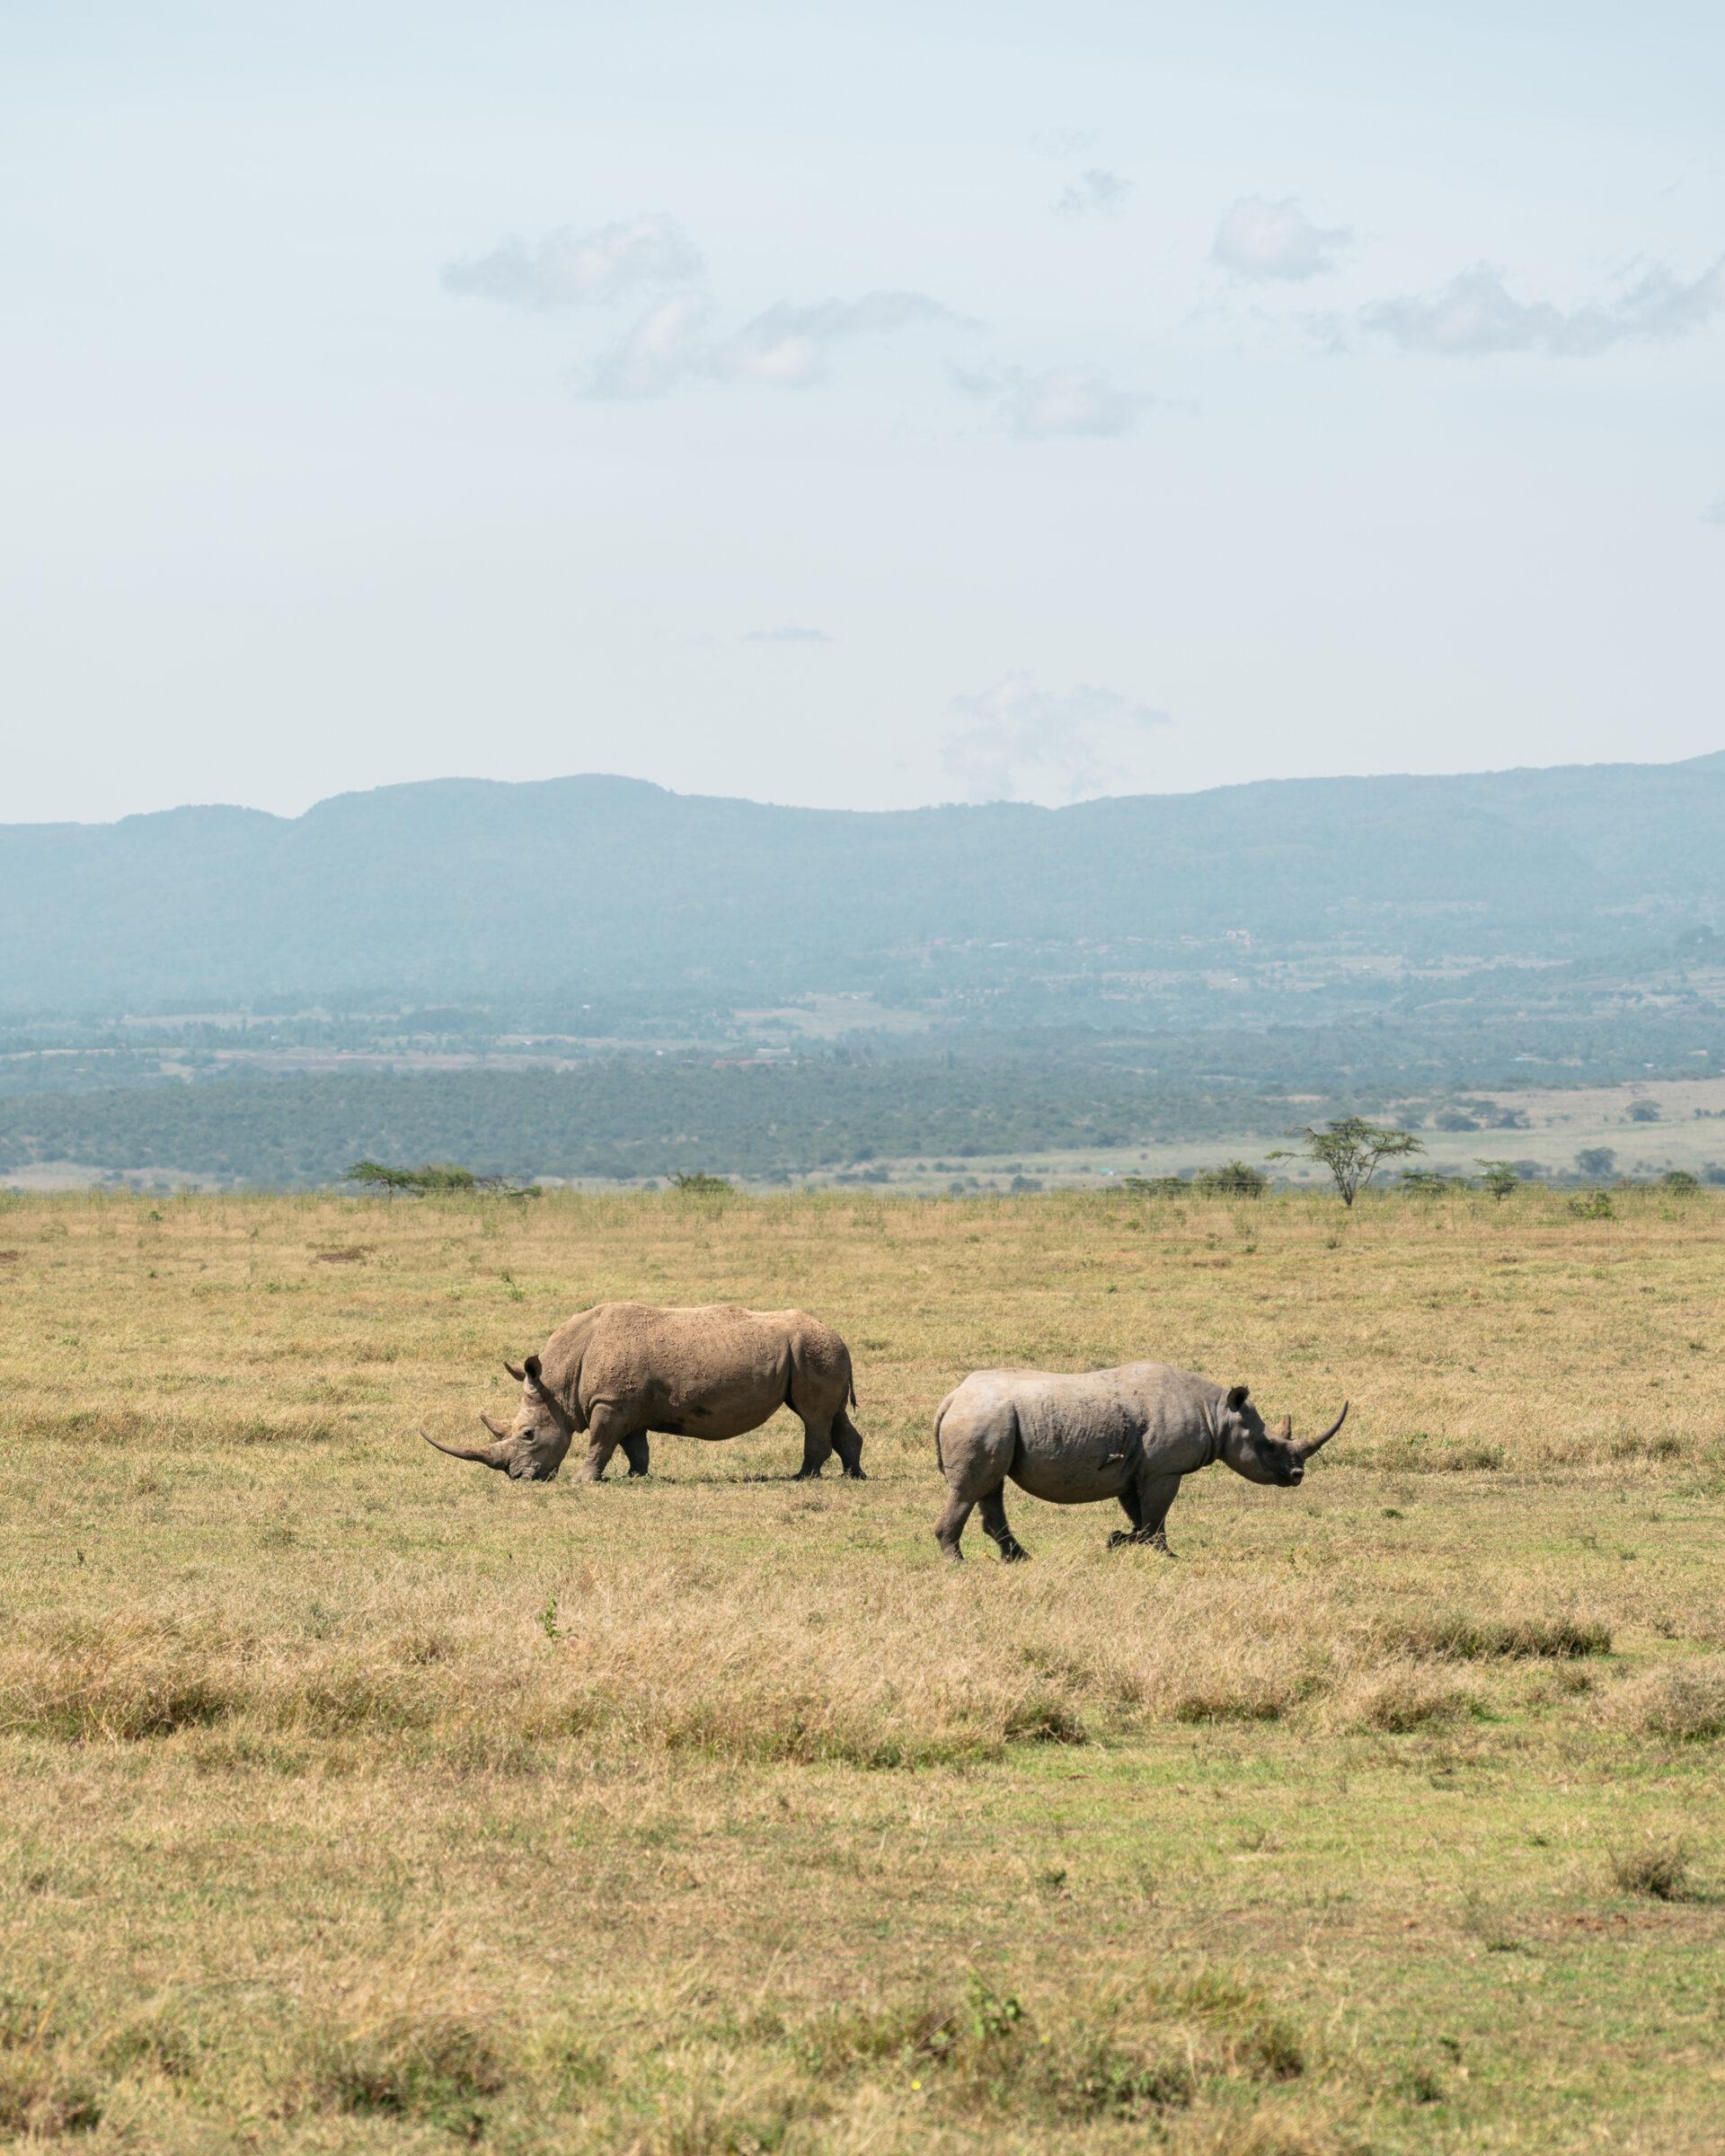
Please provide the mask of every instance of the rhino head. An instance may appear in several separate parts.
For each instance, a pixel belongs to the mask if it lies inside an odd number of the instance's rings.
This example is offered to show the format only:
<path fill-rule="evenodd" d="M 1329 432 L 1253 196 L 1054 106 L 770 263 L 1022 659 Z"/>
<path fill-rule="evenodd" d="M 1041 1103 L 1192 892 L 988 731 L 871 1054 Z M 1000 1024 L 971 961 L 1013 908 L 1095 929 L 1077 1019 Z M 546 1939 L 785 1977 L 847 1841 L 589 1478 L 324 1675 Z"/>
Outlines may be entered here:
<path fill-rule="evenodd" d="M 1293 1437 L 1291 1417 L 1285 1417 L 1274 1432 L 1268 1428 L 1243 1383 L 1230 1388 L 1218 1411 L 1216 1456 L 1249 1481 L 1280 1487 L 1296 1487 L 1303 1480 L 1305 1462 L 1340 1430 L 1348 1412 L 1347 1401 L 1332 1424 L 1319 1436 L 1301 1442 Z"/>
<path fill-rule="evenodd" d="M 505 1362 L 506 1370 L 522 1384 L 522 1401 L 512 1424 L 506 1429 L 482 1413 L 479 1418 L 493 1441 L 486 1445 L 468 1447 L 442 1444 L 422 1429 L 420 1435 L 438 1450 L 456 1458 L 476 1462 L 506 1471 L 512 1479 L 547 1481 L 556 1477 L 578 1427 L 574 1418 L 544 1379 L 539 1356 L 529 1356 L 521 1368 Z"/>

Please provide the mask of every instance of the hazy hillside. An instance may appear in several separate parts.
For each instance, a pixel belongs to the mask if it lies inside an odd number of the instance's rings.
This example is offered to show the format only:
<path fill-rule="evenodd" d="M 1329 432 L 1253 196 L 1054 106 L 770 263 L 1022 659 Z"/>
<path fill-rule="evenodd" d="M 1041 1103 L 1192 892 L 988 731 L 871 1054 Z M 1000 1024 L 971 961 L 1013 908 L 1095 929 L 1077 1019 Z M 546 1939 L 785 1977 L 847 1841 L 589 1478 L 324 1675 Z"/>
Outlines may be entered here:
<path fill-rule="evenodd" d="M 1725 753 L 1678 764 L 1595 766 L 1454 777 L 1271 782 L 1187 796 L 1107 800 L 1056 811 L 1011 805 L 884 813 L 826 812 L 676 795 L 638 781 L 588 776 L 518 785 L 452 780 L 336 797 L 294 820 L 233 808 L 188 808 L 107 826 L 0 826 L 0 1008 L 13 1013 L 207 1008 L 278 997 L 470 999 L 500 994 L 642 994 L 726 1002 L 851 987 L 923 998 L 953 985 L 1107 966 L 1176 964 L 1182 940 L 1248 931 L 1259 958 L 1304 951 L 1582 959 L 1719 921 L 1725 848 Z"/>

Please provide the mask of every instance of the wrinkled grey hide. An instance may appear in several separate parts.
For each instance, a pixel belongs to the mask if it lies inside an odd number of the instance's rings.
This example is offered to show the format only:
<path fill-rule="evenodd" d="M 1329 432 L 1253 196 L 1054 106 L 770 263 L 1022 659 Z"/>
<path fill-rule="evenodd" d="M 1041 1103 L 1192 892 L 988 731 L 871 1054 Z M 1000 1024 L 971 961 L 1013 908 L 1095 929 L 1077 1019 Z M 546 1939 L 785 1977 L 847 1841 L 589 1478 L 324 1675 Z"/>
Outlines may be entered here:
<path fill-rule="evenodd" d="M 542 1356 L 506 1368 L 521 1383 L 521 1403 L 509 1430 L 480 1416 L 495 1442 L 478 1447 L 452 1446 L 423 1436 L 440 1451 L 505 1471 L 514 1479 L 549 1480 L 556 1475 L 575 1436 L 588 1439 L 579 1479 L 596 1482 L 620 1445 L 632 1477 L 648 1472 L 650 1435 L 660 1433 L 722 1441 L 756 1428 L 786 1406 L 803 1422 L 804 1451 L 799 1479 L 816 1476 L 836 1449 L 846 1476 L 862 1480 L 862 1439 L 846 1409 L 856 1402 L 848 1348 L 835 1330 L 801 1311 L 756 1312 L 732 1305 L 670 1308 L 630 1303 L 607 1303 L 576 1315 L 553 1332 Z"/>
<path fill-rule="evenodd" d="M 1288 1418 L 1271 1434 L 1243 1384 L 1228 1388 L 1158 1363 L 1140 1363 L 1083 1374 L 995 1369 L 972 1374 L 943 1400 L 934 1420 L 937 1456 L 951 1494 L 934 1533 L 947 1560 L 961 1560 L 960 1537 L 972 1509 L 980 1503 L 984 1528 L 1008 1562 L 1026 1556 L 1007 1524 L 1002 1490 L 1008 1478 L 1036 1498 L 1065 1505 L 1117 1499 L 1131 1524 L 1110 1536 L 1110 1544 L 1146 1542 L 1167 1551 L 1163 1524 L 1182 1477 L 1220 1459 L 1248 1480 L 1288 1488 L 1301 1482 L 1305 1462 L 1342 1426 L 1347 1405 L 1330 1429 L 1303 1444 L 1293 1440 Z"/>

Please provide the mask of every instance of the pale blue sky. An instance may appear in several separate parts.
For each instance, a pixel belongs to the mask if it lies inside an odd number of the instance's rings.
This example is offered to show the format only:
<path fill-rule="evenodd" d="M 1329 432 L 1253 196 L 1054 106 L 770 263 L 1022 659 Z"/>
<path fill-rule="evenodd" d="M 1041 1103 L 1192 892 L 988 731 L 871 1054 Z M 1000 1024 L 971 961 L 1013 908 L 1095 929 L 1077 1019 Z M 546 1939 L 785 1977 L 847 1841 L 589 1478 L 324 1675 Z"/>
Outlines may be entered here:
<path fill-rule="evenodd" d="M 2 821 L 106 817 L 200 799 L 296 811 L 329 792 L 419 777 L 622 771 L 687 790 L 836 806 L 1171 790 L 1272 775 L 1683 756 L 1723 746 L 1718 627 L 1725 575 L 1724 16 L 1701 4 L 1135 4 L 594 5 L 9 2 L 0 15 L 0 270 L 5 299 Z"/>

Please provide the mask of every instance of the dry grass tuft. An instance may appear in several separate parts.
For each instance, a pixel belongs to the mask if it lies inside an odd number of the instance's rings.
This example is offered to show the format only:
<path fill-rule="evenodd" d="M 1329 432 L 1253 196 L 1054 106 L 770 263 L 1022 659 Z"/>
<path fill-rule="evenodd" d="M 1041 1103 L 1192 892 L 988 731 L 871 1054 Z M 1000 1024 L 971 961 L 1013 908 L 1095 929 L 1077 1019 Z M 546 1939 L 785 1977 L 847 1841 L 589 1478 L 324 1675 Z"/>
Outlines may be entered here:
<path fill-rule="evenodd" d="M 473 2125 L 475 2100 L 500 2093 L 509 2077 L 495 2044 L 486 2031 L 459 2014 L 429 2017 L 401 2015 L 358 2027 L 333 2022 L 308 2033 L 305 2043 L 304 2072 L 307 2096 L 314 2106 L 358 2115 L 425 2119 L 461 2131 Z"/>
<path fill-rule="evenodd" d="M 98 2090 L 88 2079 L 63 2065 L 52 2054 L 33 2046 L 22 2049 L 0 2051 L 0 2135 L 23 2143 L 45 2141 L 92 2133 L 101 2125 L 103 2108 Z"/>
<path fill-rule="evenodd" d="M 1346 1680 L 1334 1698 L 1328 1719 L 1333 1727 L 1364 1728 L 1402 1735 L 1450 1724 L 1477 1710 L 1482 1700 L 1478 1691 L 1410 1663 L 1379 1669 L 1359 1671 Z"/>
<path fill-rule="evenodd" d="M 1452 1609 L 1395 1619 L 1376 1628 L 1376 1637 L 1391 1651 L 1436 1659 L 1467 1662 L 1532 1658 L 1561 1659 L 1608 1655 L 1614 1636 L 1608 1622 L 1566 1614 L 1556 1617 L 1526 1614 L 1486 1619 Z"/>
<path fill-rule="evenodd" d="M 1170 2132 L 1164 2143 L 1169 2156 L 1351 2156 L 1356 2148 L 1366 2156 L 1366 2144 L 1346 2142 L 1323 2122 L 1289 2115 L 1279 2107 L 1264 2107 L 1243 2116 L 1237 2111 L 1209 2108 L 1181 2122 Z"/>
<path fill-rule="evenodd" d="M 1210 2083 L 1291 2081 L 1305 2072 L 1306 2047 L 1296 2031 L 1252 1989 L 1208 1975 L 1169 1985 L 1117 1986 L 1036 2007 L 972 1975 L 958 2001 L 942 2005 L 922 2001 L 874 2010 L 843 2009 L 810 2021 L 793 2039 L 794 2055 L 825 2086 L 890 2065 L 911 2093 L 941 2115 L 996 2114 L 1022 2121 L 1094 2122 L 1153 2118 L 1190 2106 Z"/>
<path fill-rule="evenodd" d="M 1679 1743 L 1704 1742 L 1725 1736 L 1725 1656 L 1709 1656 L 1652 1670 L 1623 1685 L 1610 1701 L 1606 1712 L 1619 1727 Z"/>
<path fill-rule="evenodd" d="M 1688 1889 L 1691 1875 L 1691 1860 L 1686 1842 L 1662 1836 L 1650 1836 L 1639 1844 L 1611 1852 L 1611 1875 L 1620 1890 L 1667 1902 L 1684 1898 Z"/>

